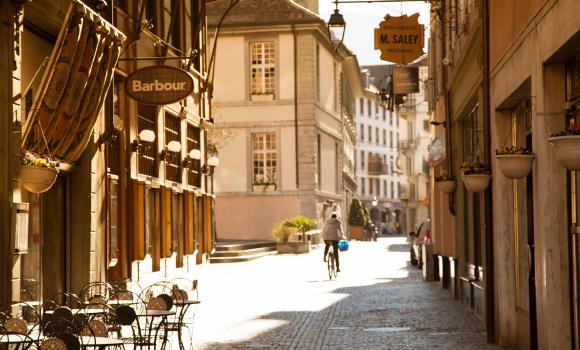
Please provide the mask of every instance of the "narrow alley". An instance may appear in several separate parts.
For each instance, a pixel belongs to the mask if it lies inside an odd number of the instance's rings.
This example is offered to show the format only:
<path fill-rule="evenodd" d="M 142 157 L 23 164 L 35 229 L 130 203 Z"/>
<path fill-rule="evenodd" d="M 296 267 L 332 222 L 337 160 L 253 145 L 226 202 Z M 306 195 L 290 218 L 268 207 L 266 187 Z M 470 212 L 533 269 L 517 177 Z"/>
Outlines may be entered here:
<path fill-rule="evenodd" d="M 409 265 L 409 247 L 403 237 L 380 238 L 378 242 L 352 242 L 349 250 L 340 254 L 342 272 L 335 281 L 329 281 L 322 257 L 322 247 L 313 250 L 309 255 L 271 255 L 251 262 L 201 265 L 198 276 L 201 303 L 196 311 L 194 330 L 194 349 L 214 349 L 352 349 L 499 349 L 495 346 L 487 345 L 483 324 L 474 313 L 453 299 L 449 291 L 442 290 L 436 282 L 422 282 L 419 268 Z"/>

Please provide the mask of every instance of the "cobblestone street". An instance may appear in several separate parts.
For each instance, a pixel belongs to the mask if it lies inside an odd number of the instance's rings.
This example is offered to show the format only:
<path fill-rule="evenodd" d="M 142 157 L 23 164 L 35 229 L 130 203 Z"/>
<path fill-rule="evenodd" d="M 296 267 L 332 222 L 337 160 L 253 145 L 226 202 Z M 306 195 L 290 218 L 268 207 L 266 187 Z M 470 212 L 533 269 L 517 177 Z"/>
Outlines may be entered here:
<path fill-rule="evenodd" d="M 201 349 L 374 349 L 498 349 L 487 345 L 483 326 L 474 313 L 453 299 L 449 291 L 441 290 L 436 282 L 421 282 L 420 270 L 408 263 L 408 245 L 403 237 L 380 238 L 378 242 L 352 242 L 349 251 L 341 253 L 341 272 L 336 280 L 330 282 L 322 258 L 322 247 L 313 250 L 310 254 L 296 255 L 273 255 L 249 262 L 205 265 L 200 268 L 198 278 L 201 303 L 196 310 L 194 330 L 194 349 Z"/>

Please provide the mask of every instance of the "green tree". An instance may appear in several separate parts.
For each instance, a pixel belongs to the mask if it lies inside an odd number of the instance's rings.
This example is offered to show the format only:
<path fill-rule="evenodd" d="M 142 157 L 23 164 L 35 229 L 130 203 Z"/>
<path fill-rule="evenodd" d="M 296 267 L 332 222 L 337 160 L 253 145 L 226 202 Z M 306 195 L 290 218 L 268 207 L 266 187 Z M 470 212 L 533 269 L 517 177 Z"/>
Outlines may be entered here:
<path fill-rule="evenodd" d="M 364 227 L 368 220 L 370 221 L 364 207 L 361 202 L 358 198 L 353 198 L 350 206 L 348 218 L 348 224 L 351 226 L 362 226 Z"/>

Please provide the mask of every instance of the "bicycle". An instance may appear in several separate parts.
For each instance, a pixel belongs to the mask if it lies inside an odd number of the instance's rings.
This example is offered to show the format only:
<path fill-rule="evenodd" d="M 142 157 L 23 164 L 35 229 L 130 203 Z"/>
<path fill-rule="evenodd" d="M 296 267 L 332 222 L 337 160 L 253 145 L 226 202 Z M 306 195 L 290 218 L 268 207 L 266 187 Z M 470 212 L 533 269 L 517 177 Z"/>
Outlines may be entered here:
<path fill-rule="evenodd" d="M 329 279 L 332 280 L 336 278 L 337 276 L 337 268 L 335 259 L 334 254 L 334 247 L 330 244 L 326 257 Z"/>

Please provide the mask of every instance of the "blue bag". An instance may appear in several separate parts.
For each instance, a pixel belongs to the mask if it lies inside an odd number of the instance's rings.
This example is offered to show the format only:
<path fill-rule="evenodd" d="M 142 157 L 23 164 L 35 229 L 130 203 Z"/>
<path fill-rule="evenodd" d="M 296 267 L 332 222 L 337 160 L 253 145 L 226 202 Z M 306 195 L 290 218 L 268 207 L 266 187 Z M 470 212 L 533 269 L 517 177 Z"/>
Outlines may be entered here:
<path fill-rule="evenodd" d="M 349 242 L 345 240 L 340 240 L 338 244 L 338 246 L 340 251 L 344 251 L 348 250 L 349 246 Z"/>

